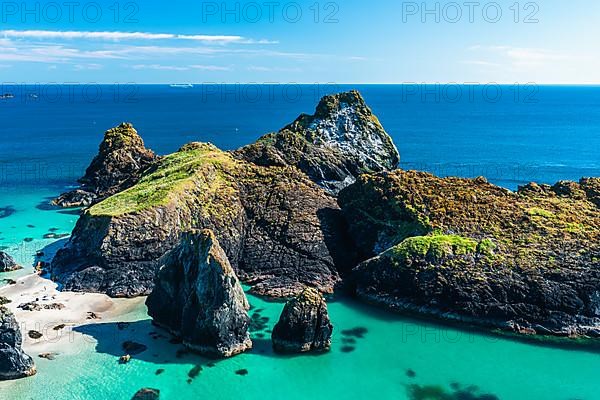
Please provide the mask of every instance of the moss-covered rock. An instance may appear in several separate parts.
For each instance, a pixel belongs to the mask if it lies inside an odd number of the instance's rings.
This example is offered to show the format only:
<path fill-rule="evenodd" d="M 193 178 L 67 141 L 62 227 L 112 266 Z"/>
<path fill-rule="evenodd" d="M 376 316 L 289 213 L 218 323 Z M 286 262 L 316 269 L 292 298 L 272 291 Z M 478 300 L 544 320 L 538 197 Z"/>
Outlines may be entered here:
<path fill-rule="evenodd" d="M 348 255 L 352 253 L 338 234 L 343 228 L 343 218 L 334 199 L 327 195 L 298 170 L 292 167 L 262 167 L 236 158 L 210 144 L 194 143 L 185 146 L 176 153 L 166 156 L 153 165 L 135 185 L 89 208 L 80 219 L 66 248 L 58 252 L 52 264 L 52 277 L 64 283 L 67 290 L 105 292 L 112 296 L 136 296 L 150 293 L 160 257 L 177 244 L 181 233 L 193 229 L 212 229 L 239 276 L 252 284 L 257 293 L 283 297 L 298 292 L 305 285 L 311 285 L 329 293 L 340 279 L 335 263 L 349 265 Z"/>
<path fill-rule="evenodd" d="M 370 258 L 355 269 L 354 274 L 357 291 L 363 298 L 401 310 L 408 310 L 444 318 L 466 320 L 520 332 L 563 335 L 600 335 L 600 212 L 582 183 L 560 182 L 555 186 L 527 185 L 516 193 L 490 184 L 484 179 L 439 178 L 426 173 L 400 170 L 390 173 L 360 176 L 358 182 L 340 193 L 339 201 L 350 225 L 351 234 L 358 244 L 364 258 Z"/>
<path fill-rule="evenodd" d="M 73 191 L 63 194 L 58 198 L 54 200 L 54 204 L 65 207 L 87 207 L 104 199 L 135 184 L 141 175 L 157 158 L 153 152 L 145 148 L 144 142 L 130 123 L 124 123 L 105 132 L 104 138 L 99 147 L 99 152 L 87 169 L 84 176 L 79 180 L 81 187 Z"/>

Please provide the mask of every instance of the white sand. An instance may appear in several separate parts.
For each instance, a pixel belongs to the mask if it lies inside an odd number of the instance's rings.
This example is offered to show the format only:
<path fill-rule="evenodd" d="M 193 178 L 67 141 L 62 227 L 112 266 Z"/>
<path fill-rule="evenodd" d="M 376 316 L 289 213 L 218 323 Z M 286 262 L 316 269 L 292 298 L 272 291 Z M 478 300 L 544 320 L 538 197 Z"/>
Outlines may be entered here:
<path fill-rule="evenodd" d="M 6 306 L 13 311 L 20 326 L 23 337 L 23 349 L 35 359 L 40 353 L 49 353 L 66 354 L 77 350 L 79 341 L 84 339 L 81 334 L 73 331 L 72 327 L 118 320 L 118 317 L 138 308 L 146 298 L 126 299 L 112 299 L 102 294 L 63 292 L 58 291 L 56 284 L 33 273 L 18 280 L 16 284 L 0 288 L 0 295 L 12 301 Z M 22 303 L 35 302 L 43 306 L 55 303 L 59 303 L 65 306 L 62 310 L 54 309 L 43 309 L 39 311 L 25 311 L 17 307 Z M 28 336 L 30 329 L 42 333 L 43 337 L 39 339 L 33 339 Z M 99 319 L 90 319 L 90 313 L 94 313 Z M 53 329 L 64 324 L 64 329 Z"/>

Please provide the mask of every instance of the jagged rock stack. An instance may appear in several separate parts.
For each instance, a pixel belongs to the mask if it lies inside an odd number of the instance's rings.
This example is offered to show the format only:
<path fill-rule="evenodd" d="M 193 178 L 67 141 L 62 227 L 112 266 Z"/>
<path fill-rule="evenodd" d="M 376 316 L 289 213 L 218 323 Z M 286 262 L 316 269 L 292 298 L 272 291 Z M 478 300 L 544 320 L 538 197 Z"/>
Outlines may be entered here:
<path fill-rule="evenodd" d="M 322 295 L 315 288 L 306 288 L 301 294 L 287 302 L 284 308 L 279 321 L 274 328 L 272 335 L 272 339 L 274 350 L 283 353 L 299 353 L 313 351 L 324 351 L 329 350 L 331 343 L 331 338 L 333 330 L 333 326 L 329 319 L 327 305 Z"/>
<path fill-rule="evenodd" d="M 0 252 L 0 272 L 7 272 L 17 270 L 22 268 L 21 266 L 17 264 L 13 258 L 9 255 L 1 251 Z"/>
<path fill-rule="evenodd" d="M 30 356 L 24 353 L 21 347 L 22 343 L 22 337 L 19 326 L 12 312 L 5 307 L 0 305 L 0 380 L 9 380 L 22 378 L 31 376 L 35 374 L 36 370 L 33 360 Z M 3 298 L 0 298 L 0 304 L 4 303 Z"/>
<path fill-rule="evenodd" d="M 85 175 L 79 179 L 80 188 L 62 195 L 53 201 L 54 204 L 64 207 L 86 207 L 96 203 L 114 194 L 133 186 L 139 179 L 143 171 L 147 169 L 157 158 L 153 152 L 145 148 L 144 143 L 131 123 L 123 123 L 117 127 L 106 131 L 97 155 L 87 169 Z"/>
<path fill-rule="evenodd" d="M 202 230 L 183 234 L 179 245 L 165 256 L 157 278 L 154 290 L 147 300 L 148 312 L 156 324 L 169 330 L 182 339 L 185 345 L 202 354 L 219 357 L 230 357 L 250 349 L 252 345 L 248 331 L 250 320 L 247 313 L 249 305 L 243 290 L 224 252 L 221 248 L 212 231 Z"/>

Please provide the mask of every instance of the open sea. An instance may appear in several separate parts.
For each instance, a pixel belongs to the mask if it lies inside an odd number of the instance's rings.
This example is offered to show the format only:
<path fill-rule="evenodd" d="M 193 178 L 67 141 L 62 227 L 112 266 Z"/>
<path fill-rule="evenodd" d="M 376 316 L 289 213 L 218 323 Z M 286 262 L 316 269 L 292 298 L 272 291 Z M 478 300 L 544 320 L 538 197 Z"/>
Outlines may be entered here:
<path fill-rule="evenodd" d="M 15 97 L 0 100 L 0 247 L 26 266 L 32 265 L 35 251 L 55 243 L 47 234 L 69 234 L 78 218 L 72 211 L 47 208 L 48 200 L 75 185 L 96 152 L 105 130 L 124 121 L 132 122 L 149 148 L 163 155 L 190 141 L 209 141 L 226 150 L 253 142 L 263 134 L 280 129 L 303 112 L 311 114 L 322 95 L 354 88 L 361 92 L 400 150 L 402 168 L 424 170 L 443 176 L 486 177 L 493 183 L 512 189 L 529 182 L 552 183 L 562 179 L 576 180 L 585 176 L 600 176 L 600 87 L 544 86 L 431 86 L 237 85 L 209 85 L 186 88 L 164 85 L 44 86 L 32 85 L 1 88 Z M 282 357 L 271 352 L 269 331 L 275 324 L 283 305 L 248 295 L 252 306 L 254 351 L 217 363 L 192 355 L 176 356 L 179 346 L 162 339 L 153 340 L 149 333 L 155 330 L 142 307 L 118 320 L 132 322 L 129 330 L 119 331 L 114 320 L 73 329 L 87 340 L 77 341 L 72 353 L 51 361 L 37 358 L 38 375 L 24 380 L 0 383 L 0 399 L 20 400 L 71 399 L 129 399 L 141 386 L 161 389 L 161 399 L 297 399 L 522 400 L 600 400 L 600 350 L 588 348 L 568 348 L 528 343 L 390 314 L 342 297 L 331 301 L 330 312 L 335 329 L 331 353 L 314 356 Z M 150 346 L 127 365 L 118 365 L 121 343 L 129 338 Z M 188 372 L 196 365 L 203 366 L 200 374 L 189 382 Z M 29 269 L 0 275 L 0 280 L 33 272 Z"/>

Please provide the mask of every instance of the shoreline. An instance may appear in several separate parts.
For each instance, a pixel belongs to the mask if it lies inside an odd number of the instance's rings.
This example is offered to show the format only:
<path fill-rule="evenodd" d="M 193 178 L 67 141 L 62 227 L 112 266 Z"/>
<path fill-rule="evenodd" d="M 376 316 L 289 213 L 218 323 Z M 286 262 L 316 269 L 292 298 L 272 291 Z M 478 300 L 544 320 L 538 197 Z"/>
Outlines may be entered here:
<path fill-rule="evenodd" d="M 145 296 L 132 299 L 113 299 L 104 294 L 65 292 L 59 291 L 57 284 L 36 274 L 30 274 L 16 280 L 16 284 L 4 286 L 0 290 L 0 295 L 8 298 L 11 302 L 5 305 L 13 312 L 21 330 L 23 341 L 23 350 L 37 361 L 41 354 L 47 354 L 51 356 L 77 353 L 78 342 L 91 340 L 73 329 L 77 327 L 115 320 L 141 307 L 145 301 Z M 38 339 L 34 339 L 29 336 L 30 331 L 38 332 L 43 335 Z M 26 304 L 34 311 L 29 311 L 18 307 Z"/>

